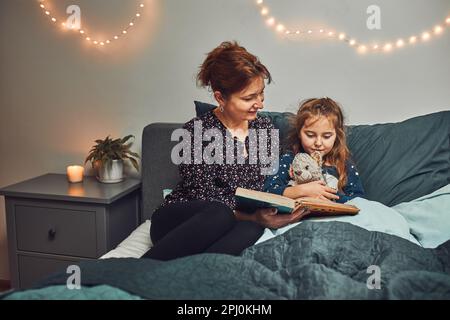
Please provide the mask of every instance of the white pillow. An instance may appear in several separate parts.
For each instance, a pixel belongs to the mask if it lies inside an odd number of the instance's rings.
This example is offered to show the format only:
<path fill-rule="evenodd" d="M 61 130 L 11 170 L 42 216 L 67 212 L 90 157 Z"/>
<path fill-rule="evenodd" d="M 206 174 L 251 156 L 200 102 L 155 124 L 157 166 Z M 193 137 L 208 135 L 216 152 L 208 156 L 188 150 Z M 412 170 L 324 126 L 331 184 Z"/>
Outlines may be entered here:
<path fill-rule="evenodd" d="M 139 258 L 149 250 L 152 246 L 152 242 L 150 238 L 150 229 L 151 221 L 147 220 L 143 223 L 136 229 L 124 240 L 114 249 L 108 252 L 99 259 L 114 258 L 123 258 L 128 257 L 135 258 Z"/>

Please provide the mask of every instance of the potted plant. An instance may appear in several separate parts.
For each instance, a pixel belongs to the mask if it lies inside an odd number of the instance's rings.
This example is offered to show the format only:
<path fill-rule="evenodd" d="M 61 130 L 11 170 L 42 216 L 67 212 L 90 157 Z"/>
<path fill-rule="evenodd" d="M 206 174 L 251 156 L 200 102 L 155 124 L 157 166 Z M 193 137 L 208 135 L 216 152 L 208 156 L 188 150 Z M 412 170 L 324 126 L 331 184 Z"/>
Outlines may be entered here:
<path fill-rule="evenodd" d="M 89 152 L 84 163 L 90 161 L 94 170 L 96 171 L 96 176 L 99 181 L 103 183 L 115 183 L 123 181 L 124 177 L 123 172 L 123 162 L 128 159 L 137 171 L 139 171 L 139 165 L 137 160 L 140 156 L 138 154 L 131 151 L 130 148 L 133 142 L 125 143 L 131 138 L 135 137 L 132 135 L 128 135 L 122 138 L 112 140 L 109 135 L 103 140 L 99 139 L 95 141 L 96 143 Z"/>

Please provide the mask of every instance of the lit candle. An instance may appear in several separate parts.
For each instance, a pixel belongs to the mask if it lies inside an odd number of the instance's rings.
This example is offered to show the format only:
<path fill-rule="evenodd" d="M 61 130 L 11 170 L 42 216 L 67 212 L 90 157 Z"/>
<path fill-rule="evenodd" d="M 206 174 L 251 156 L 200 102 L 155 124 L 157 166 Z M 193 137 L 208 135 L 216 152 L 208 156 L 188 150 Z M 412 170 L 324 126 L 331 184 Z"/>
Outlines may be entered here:
<path fill-rule="evenodd" d="M 74 166 L 68 166 L 67 169 L 67 173 L 68 181 L 72 183 L 82 182 L 83 181 L 84 167 L 76 165 L 72 165 Z"/>

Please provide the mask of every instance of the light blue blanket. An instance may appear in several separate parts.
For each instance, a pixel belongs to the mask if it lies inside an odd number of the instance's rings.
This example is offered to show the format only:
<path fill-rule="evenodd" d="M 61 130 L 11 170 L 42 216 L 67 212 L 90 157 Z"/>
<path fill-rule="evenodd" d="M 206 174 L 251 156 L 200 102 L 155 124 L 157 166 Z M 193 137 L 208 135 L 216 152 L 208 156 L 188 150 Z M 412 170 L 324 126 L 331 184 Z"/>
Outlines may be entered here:
<path fill-rule="evenodd" d="M 361 198 L 356 198 L 346 203 L 357 206 L 360 210 L 359 214 L 352 216 L 319 217 L 307 218 L 308 221 L 322 222 L 329 221 L 338 221 L 350 223 L 370 231 L 378 231 L 397 236 L 408 240 L 420 246 L 428 248 L 434 248 L 450 239 L 450 184 L 431 194 L 409 202 L 400 204 L 393 207 L 388 207 L 378 202 L 368 200 Z M 304 221 L 301 221 L 276 230 L 266 228 L 263 235 L 256 243 L 257 244 L 284 233 Z"/>
<path fill-rule="evenodd" d="M 378 231 L 394 235 L 411 241 L 418 245 L 421 245 L 410 232 L 408 223 L 403 216 L 392 208 L 386 206 L 378 202 L 368 200 L 361 198 L 355 198 L 346 203 L 357 206 L 360 210 L 358 214 L 353 216 L 347 215 L 339 216 L 315 217 L 309 218 L 306 220 L 317 222 L 338 221 L 350 223 L 370 231 Z M 284 233 L 299 224 L 303 223 L 303 221 L 298 222 L 279 229 L 272 229 L 266 228 L 263 235 L 256 243 L 257 244 Z"/>

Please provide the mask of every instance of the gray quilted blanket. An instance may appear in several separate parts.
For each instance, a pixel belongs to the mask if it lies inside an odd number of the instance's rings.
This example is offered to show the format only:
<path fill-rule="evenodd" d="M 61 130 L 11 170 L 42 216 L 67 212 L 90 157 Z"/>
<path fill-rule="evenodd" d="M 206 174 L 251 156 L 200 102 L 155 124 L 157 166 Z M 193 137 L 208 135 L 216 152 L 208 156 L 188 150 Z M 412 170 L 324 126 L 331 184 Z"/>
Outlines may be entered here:
<path fill-rule="evenodd" d="M 406 240 L 380 232 L 371 232 L 348 223 L 338 222 L 315 223 L 306 221 L 282 235 L 251 247 L 244 251 L 240 257 L 217 254 L 201 254 L 165 262 L 143 259 L 114 259 L 80 262 L 82 286 L 87 287 L 105 285 L 145 299 L 450 299 L 450 241 L 434 249 L 424 249 Z M 65 285 L 68 275 L 60 272 L 36 286 L 42 290 L 54 285 Z M 65 298 L 59 289 L 58 298 Z M 26 290 L 21 297 L 26 298 Z"/>

